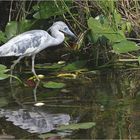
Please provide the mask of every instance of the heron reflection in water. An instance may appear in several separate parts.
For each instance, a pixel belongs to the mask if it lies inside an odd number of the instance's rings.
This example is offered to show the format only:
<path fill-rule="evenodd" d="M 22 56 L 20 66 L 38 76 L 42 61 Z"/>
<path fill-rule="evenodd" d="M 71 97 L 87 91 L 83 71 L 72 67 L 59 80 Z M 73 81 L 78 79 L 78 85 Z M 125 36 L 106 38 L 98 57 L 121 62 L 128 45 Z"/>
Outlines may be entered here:
<path fill-rule="evenodd" d="M 51 33 L 51 35 L 47 32 L 43 30 L 34 30 L 28 31 L 16 36 L 0 47 L 0 57 L 17 56 L 18 58 L 18 59 L 14 61 L 14 62 L 11 66 L 11 75 L 13 74 L 13 70 L 16 64 L 23 58 L 27 56 L 31 56 L 32 58 L 32 71 L 37 80 L 39 81 L 39 79 L 35 71 L 34 67 L 34 63 L 36 54 L 48 47 L 55 46 L 61 44 L 64 40 L 65 37 L 64 34 L 71 35 L 69 36 L 75 37 L 74 33 L 70 31 L 69 27 L 63 22 L 61 21 L 57 21 L 59 22 L 55 22 L 49 29 L 49 30 Z M 10 82 L 12 82 L 12 76 L 10 79 Z"/>

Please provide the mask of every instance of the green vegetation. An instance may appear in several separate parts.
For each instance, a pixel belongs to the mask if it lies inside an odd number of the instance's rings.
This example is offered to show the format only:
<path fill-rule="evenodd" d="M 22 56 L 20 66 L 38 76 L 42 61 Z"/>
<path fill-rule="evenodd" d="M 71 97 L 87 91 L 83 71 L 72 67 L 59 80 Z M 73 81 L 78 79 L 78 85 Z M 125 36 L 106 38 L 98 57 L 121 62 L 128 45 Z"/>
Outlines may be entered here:
<path fill-rule="evenodd" d="M 9 77 L 10 76 L 5 73 L 8 71 L 8 70 L 6 66 L 0 64 L 0 80 L 1 80 L 5 79 Z"/>
<path fill-rule="evenodd" d="M 86 123 L 79 123 L 75 124 L 63 125 L 57 128 L 57 130 L 61 132 L 61 131 L 68 130 L 72 130 L 85 129 L 89 129 L 95 126 L 96 124 L 93 122 L 88 122 Z M 41 138 L 47 138 L 55 136 L 62 136 L 58 133 L 59 134 L 55 133 L 45 133 L 47 134 L 42 134 L 38 136 Z"/>
<path fill-rule="evenodd" d="M 77 2 L 78 1 L 68 0 L 70 1 L 64 0 L 58 1 L 54 0 L 49 1 L 14 1 L 0 2 L 4 5 L 10 10 L 5 14 L 7 14 L 2 23 L 3 26 L 1 27 L 2 31 L 0 31 L 0 43 L 3 44 L 11 38 L 19 34 L 28 30 L 41 28 L 40 29 L 47 30 L 52 23 L 59 20 L 65 21 L 72 29 L 77 35 L 78 39 L 72 43 L 66 38 L 65 43 L 64 54 L 69 54 L 69 58 L 62 61 L 67 61 L 67 66 L 61 65 L 52 65 L 44 67 L 39 64 L 39 69 L 44 68 L 49 68 L 53 70 L 58 69 L 64 71 L 69 71 L 73 70 L 77 61 L 82 63 L 79 68 L 78 68 L 76 64 L 76 69 L 81 69 L 85 67 L 90 70 L 98 69 L 113 68 L 122 68 L 139 67 L 140 56 L 139 49 L 140 49 L 139 44 L 139 21 L 137 20 L 139 15 L 139 9 L 140 3 L 135 0 L 130 1 L 132 2 L 124 1 L 116 1 L 112 0 L 106 1 L 88 1 L 88 0 Z M 2 9 L 3 12 L 6 9 Z"/>
<path fill-rule="evenodd" d="M 40 134 L 39 137 L 43 139 L 52 138 L 53 139 L 57 139 L 65 137 L 64 133 L 75 137 L 77 131 L 88 138 L 85 134 L 86 128 L 91 139 L 114 139 L 137 139 L 139 136 L 137 123 L 139 114 L 138 102 L 140 93 L 139 90 L 140 80 L 139 82 L 140 48 L 140 2 L 137 0 L 84 0 L 79 1 L 73 0 L 50 0 L 42 1 L 38 0 L 18 1 L 11 0 L 7 1 L 0 1 L 0 46 L 13 37 L 28 30 L 39 29 L 47 30 L 53 22 L 60 21 L 64 21 L 77 36 L 77 40 L 71 40 L 66 37 L 64 43 L 59 46 L 64 46 L 61 48 L 49 47 L 44 54 L 43 50 L 36 58 L 36 62 L 35 69 L 41 82 L 37 82 L 35 78 L 28 67 L 31 62 L 28 62 L 28 58 L 26 58 L 19 64 L 20 68 L 16 67 L 18 77 L 9 74 L 9 63 L 16 59 L 9 57 L 4 59 L 0 57 L 0 75 L 1 89 L 1 93 L 5 96 L 0 98 L 0 107 L 4 107 L 7 108 L 13 104 L 17 106 L 31 106 L 36 104 L 34 103 L 44 103 L 44 107 L 43 110 L 47 109 L 47 111 L 51 110 L 52 113 L 63 112 L 70 114 L 72 121 L 67 125 L 57 126 L 56 130 L 45 134 Z M 2 127 L 2 134 L 15 130 L 22 139 L 29 138 L 28 134 L 22 137 L 22 134 L 16 129 L 11 129 L 8 125 L 3 124 L 6 128 Z M 1 80 L 6 80 L 11 76 L 17 80 L 12 83 L 9 90 L 9 82 Z M 10 131 L 4 131 L 9 127 Z M 27 65 L 25 70 L 21 70 Z M 1 123 L 6 123 L 2 119 Z M 33 98 L 32 89 L 34 94 L 34 100 Z M 6 88 L 2 88 L 3 84 Z M 17 83 L 18 80 L 21 84 Z"/>
<path fill-rule="evenodd" d="M 49 88 L 55 88 L 55 89 L 59 88 L 63 88 L 65 85 L 66 84 L 62 83 L 58 82 L 60 83 L 56 82 L 50 81 L 46 83 L 44 81 L 43 85 L 44 87 Z"/>

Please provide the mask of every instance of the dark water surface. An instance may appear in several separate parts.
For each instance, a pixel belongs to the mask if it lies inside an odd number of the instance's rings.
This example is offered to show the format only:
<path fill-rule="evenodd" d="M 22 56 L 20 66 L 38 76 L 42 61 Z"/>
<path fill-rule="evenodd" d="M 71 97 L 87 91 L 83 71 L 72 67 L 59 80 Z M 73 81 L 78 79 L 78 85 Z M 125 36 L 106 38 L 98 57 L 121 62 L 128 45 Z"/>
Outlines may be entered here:
<path fill-rule="evenodd" d="M 66 87 L 62 89 L 47 89 L 42 87 L 40 83 L 36 91 L 36 97 L 33 93 L 35 92 L 32 87 L 24 86 L 19 85 L 14 81 L 11 87 L 8 80 L 0 81 L 0 135 L 0 139 L 6 136 L 12 139 L 12 135 L 13 136 L 18 139 L 39 139 L 41 132 L 46 131 L 51 131 L 52 134 L 56 134 L 56 136 L 50 136 L 50 138 L 57 139 L 121 139 L 140 139 L 140 111 L 139 113 L 140 107 L 139 103 L 140 95 L 139 82 L 133 78 L 132 79 L 128 76 L 121 76 L 115 73 L 110 72 L 99 75 L 91 75 L 91 74 L 75 79 L 57 79 L 57 81 L 62 81 L 66 83 Z M 74 124 L 83 122 L 94 122 L 97 124 L 95 126 L 89 129 L 70 130 L 66 130 L 60 131 L 53 129 L 56 127 L 63 124 L 67 125 L 72 123 Z M 44 106 L 36 107 L 34 106 L 35 102 L 42 102 L 46 104 Z M 36 133 L 30 132 L 33 126 Z M 52 81 L 56 81 L 56 78 L 50 80 Z M 46 117 L 45 122 L 43 117 L 41 116 Z M 47 119 L 47 126 L 45 125 Z M 32 125 L 40 127 L 38 128 Z"/>

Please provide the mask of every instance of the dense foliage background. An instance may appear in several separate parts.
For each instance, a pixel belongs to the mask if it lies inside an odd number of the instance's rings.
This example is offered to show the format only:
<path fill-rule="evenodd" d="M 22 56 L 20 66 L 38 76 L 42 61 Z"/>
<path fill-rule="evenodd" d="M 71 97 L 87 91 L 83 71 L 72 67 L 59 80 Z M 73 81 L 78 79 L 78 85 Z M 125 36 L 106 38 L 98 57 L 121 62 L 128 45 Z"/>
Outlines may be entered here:
<path fill-rule="evenodd" d="M 130 1 L 126 0 L 116 1 L 112 0 L 104 1 L 89 1 L 67 0 L 35 1 L 30 0 L 28 1 L 0 1 L 0 44 L 4 43 L 16 35 L 31 29 L 42 29 L 47 30 L 51 26 L 53 22 L 60 20 L 65 21 L 70 27 L 73 31 L 78 37 L 76 41 L 65 39 L 65 48 L 61 48 L 58 54 L 54 59 L 54 52 L 48 50 L 49 54 L 50 54 L 47 58 L 50 61 L 60 59 L 62 53 L 65 57 L 61 58 L 68 61 L 87 60 L 87 65 L 92 68 L 95 66 L 98 68 L 111 67 L 137 67 L 140 60 L 139 53 L 139 45 L 138 47 L 139 39 L 139 8 L 140 2 L 136 0 L 132 0 Z M 38 59 L 46 59 L 46 53 L 43 51 Z"/>

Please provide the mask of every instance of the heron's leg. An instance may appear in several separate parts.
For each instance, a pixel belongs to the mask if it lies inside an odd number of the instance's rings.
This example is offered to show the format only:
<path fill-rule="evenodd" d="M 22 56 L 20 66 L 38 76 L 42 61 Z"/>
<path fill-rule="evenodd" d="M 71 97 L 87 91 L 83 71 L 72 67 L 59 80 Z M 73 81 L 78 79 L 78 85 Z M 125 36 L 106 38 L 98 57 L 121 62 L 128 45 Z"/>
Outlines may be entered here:
<path fill-rule="evenodd" d="M 16 60 L 14 62 L 12 66 L 11 64 L 10 72 L 11 70 L 11 75 L 14 75 L 13 74 L 14 66 L 15 68 L 16 64 L 25 56 L 21 56 Z M 12 76 L 10 78 L 10 83 L 12 83 Z"/>
<path fill-rule="evenodd" d="M 34 75 L 37 79 L 39 82 L 40 80 L 37 75 L 34 68 L 35 54 L 36 55 L 35 53 L 32 57 L 32 71 Z"/>

